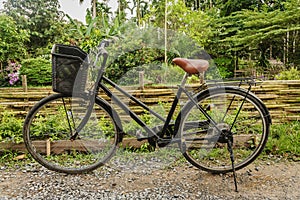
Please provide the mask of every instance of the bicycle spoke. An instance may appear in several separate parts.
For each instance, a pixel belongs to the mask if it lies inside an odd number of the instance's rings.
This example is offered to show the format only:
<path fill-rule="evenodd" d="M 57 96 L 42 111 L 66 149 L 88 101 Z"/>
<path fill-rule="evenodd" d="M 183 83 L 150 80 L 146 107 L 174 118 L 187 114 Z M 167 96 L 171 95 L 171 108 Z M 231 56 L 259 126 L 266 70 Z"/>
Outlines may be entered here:
<path fill-rule="evenodd" d="M 83 110 L 78 103 L 72 104 L 79 98 L 71 97 L 66 97 L 60 94 L 55 94 L 44 99 L 31 110 L 26 118 L 24 130 L 24 141 L 31 155 L 41 164 L 51 170 L 68 173 L 83 173 L 94 169 L 102 165 L 110 159 L 116 150 L 119 139 L 119 130 L 109 109 L 106 104 L 100 101 L 96 102 L 94 111 L 90 119 L 80 131 L 80 136 L 76 134 L 75 138 L 70 137 L 70 128 L 72 134 L 72 124 L 79 124 L 81 112 L 67 115 L 72 108 L 78 111 Z"/>
<path fill-rule="evenodd" d="M 185 157 L 195 166 L 207 171 L 216 172 L 227 172 L 242 168 L 250 163 L 259 155 L 267 140 L 269 122 L 266 116 L 268 115 L 267 111 L 262 109 L 261 102 L 254 97 L 249 92 L 244 90 L 224 87 L 226 88 L 219 88 L 211 89 L 197 95 L 197 106 L 193 101 L 183 108 L 181 127 L 182 148 Z M 235 162 L 235 169 L 233 169 L 231 161 L 228 156 L 228 147 L 226 147 L 230 137 L 231 143 L 230 151 L 234 152 Z M 214 123 L 204 123 L 200 126 L 197 125 L 197 122 L 209 121 L 206 116 L 199 107 L 206 108 L 207 115 L 214 119 Z"/>
<path fill-rule="evenodd" d="M 231 131 L 235 123 L 238 118 L 244 104 L 249 92 L 249 89 L 248 91 L 242 102 L 242 104 L 241 104 L 237 113 L 233 122 L 230 127 L 230 131 Z"/>
<path fill-rule="evenodd" d="M 72 136 L 72 128 L 70 120 L 70 116 L 71 117 L 73 122 L 74 126 L 75 129 L 75 123 L 72 113 L 71 114 L 71 116 L 70 115 L 69 117 L 69 112 L 70 112 L 72 111 L 68 111 L 68 109 L 67 109 L 65 100 L 62 96 L 61 100 L 62 98 L 63 108 L 64 106 L 65 115 L 67 119 L 70 132 L 70 139 Z"/>

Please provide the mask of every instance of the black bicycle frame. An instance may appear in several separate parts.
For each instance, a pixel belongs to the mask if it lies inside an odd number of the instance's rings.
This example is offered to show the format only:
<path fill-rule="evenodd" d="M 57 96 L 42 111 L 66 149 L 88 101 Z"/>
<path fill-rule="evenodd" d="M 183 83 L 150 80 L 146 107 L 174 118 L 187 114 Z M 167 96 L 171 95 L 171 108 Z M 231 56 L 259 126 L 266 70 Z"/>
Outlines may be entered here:
<path fill-rule="evenodd" d="M 102 89 L 106 94 L 113 101 L 127 114 L 135 121 L 151 136 L 155 136 L 159 138 L 161 137 L 155 133 L 153 129 L 151 128 L 125 104 L 115 95 L 113 93 L 102 81 L 103 81 L 111 86 L 116 89 L 131 100 L 138 104 L 141 107 L 159 119 L 164 123 L 162 131 L 161 132 L 163 136 L 166 133 L 167 129 L 172 122 L 172 116 L 173 116 L 177 106 L 183 90 L 183 87 L 180 87 L 175 97 L 170 110 L 166 119 L 156 112 L 151 109 L 145 104 L 124 90 L 115 83 L 106 77 L 104 75 L 98 85 L 98 87 Z M 185 76 L 181 85 L 185 85 L 186 76 Z"/>
<path fill-rule="evenodd" d="M 148 137 L 155 136 L 158 138 L 165 135 L 168 129 L 172 122 L 172 118 L 174 114 L 180 98 L 183 92 L 187 95 L 188 99 L 192 101 L 197 107 L 205 116 L 208 120 L 220 133 L 221 131 L 217 126 L 217 124 L 202 107 L 202 106 L 198 104 L 196 100 L 184 87 L 189 74 L 186 73 L 183 78 L 180 85 L 178 86 L 178 90 L 175 96 L 170 110 L 166 119 L 160 115 L 156 112 L 152 110 L 145 104 L 124 90 L 115 83 L 106 77 L 104 75 L 105 68 L 108 55 L 104 48 L 105 43 L 101 43 L 102 51 L 97 54 L 96 61 L 100 55 L 103 55 L 103 61 L 97 77 L 95 90 L 90 94 L 85 94 L 91 98 L 86 114 L 84 118 L 76 129 L 76 131 L 72 138 L 75 138 L 88 121 L 92 112 L 95 101 L 96 96 L 101 88 L 106 94 L 113 101 L 135 121 L 148 133 Z M 134 102 L 163 122 L 163 127 L 159 135 L 151 128 L 142 120 L 125 104 L 115 95 L 113 93 L 102 81 L 103 81 L 119 91 L 120 92 Z M 173 135 L 178 131 L 174 130 Z"/>

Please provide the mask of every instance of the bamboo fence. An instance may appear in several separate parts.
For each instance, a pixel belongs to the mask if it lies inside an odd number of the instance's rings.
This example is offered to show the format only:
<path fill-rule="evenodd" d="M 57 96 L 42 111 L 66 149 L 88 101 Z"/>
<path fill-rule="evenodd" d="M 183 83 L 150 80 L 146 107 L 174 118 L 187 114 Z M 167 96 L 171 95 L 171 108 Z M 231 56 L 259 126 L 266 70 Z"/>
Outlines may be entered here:
<path fill-rule="evenodd" d="M 259 82 L 250 90 L 254 93 L 265 103 L 271 114 L 273 124 L 283 123 L 300 120 L 300 81 L 262 81 L 264 82 Z M 0 88 L 0 112 L 7 111 L 14 113 L 16 116 L 24 118 L 31 107 L 41 99 L 53 93 L 51 87 L 45 87 L 41 88 L 28 88 L 26 93 L 22 88 Z M 127 91 L 143 101 L 147 105 L 155 105 L 159 103 L 163 103 L 166 105 L 170 105 L 174 98 L 177 86 L 145 86 L 143 90 L 132 87 L 126 87 Z M 143 109 L 135 105 L 135 103 L 125 98 L 123 100 L 138 114 L 143 112 Z M 108 100 L 103 94 L 99 95 Z M 123 98 L 121 94 L 119 98 Z M 241 87 L 247 87 L 246 85 Z"/>
<path fill-rule="evenodd" d="M 269 110 L 271 115 L 273 124 L 286 123 L 300 120 L 300 81 L 265 81 L 263 82 L 257 82 L 257 84 L 252 87 L 251 91 L 257 95 L 265 103 Z M 24 118 L 31 107 L 41 99 L 49 95 L 54 93 L 50 87 L 36 88 L 27 88 L 27 86 L 25 91 L 23 88 L 0 88 L 0 112 L 8 111 L 14 113 L 16 117 Z M 146 104 L 150 106 L 162 103 L 170 106 L 176 92 L 177 86 L 144 86 L 143 89 L 137 89 L 133 87 L 126 87 L 127 91 L 143 101 Z M 11 150 L 16 150 L 24 152 L 25 148 L 24 144 L 4 143 L 0 143 L 0 151 Z M 140 147 L 145 141 L 140 142 L 136 140 L 128 139 L 123 140 L 123 146 Z M 127 104 L 138 114 L 143 113 L 143 109 L 135 105 L 135 103 L 127 99 Z M 45 151 L 50 151 L 50 144 L 41 141 L 41 149 Z M 57 144 L 51 144 L 52 150 L 55 145 L 62 145 L 58 142 Z M 102 97 L 109 101 L 104 95 L 100 93 Z M 121 114 L 122 118 L 126 120 L 126 116 Z M 247 85 L 243 85 L 242 87 L 247 87 Z M 244 141 L 242 137 L 240 141 Z M 118 94 L 121 98 L 123 97 Z"/>

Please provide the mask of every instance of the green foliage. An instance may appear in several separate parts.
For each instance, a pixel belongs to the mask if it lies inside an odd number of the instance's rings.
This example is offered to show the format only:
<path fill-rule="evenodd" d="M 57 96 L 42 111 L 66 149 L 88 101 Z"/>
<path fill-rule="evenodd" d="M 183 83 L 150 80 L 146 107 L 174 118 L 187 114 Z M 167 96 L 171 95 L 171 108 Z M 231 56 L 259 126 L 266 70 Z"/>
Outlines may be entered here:
<path fill-rule="evenodd" d="M 87 24 L 85 25 L 81 22 L 74 20 L 68 15 L 66 15 L 68 18 L 70 22 L 70 28 L 66 31 L 68 31 L 68 35 L 72 36 L 72 38 L 70 38 L 70 42 L 79 46 L 84 50 L 87 51 L 91 48 L 97 46 L 102 37 L 101 31 L 96 26 L 97 21 L 99 21 L 99 18 L 97 17 L 94 19 L 87 17 L 87 21 L 86 19 Z"/>
<path fill-rule="evenodd" d="M 127 84 L 131 85 L 138 84 L 139 77 L 139 71 L 144 71 L 145 75 L 145 78 L 153 83 L 157 83 L 166 82 L 166 80 L 172 78 L 174 82 L 175 78 L 178 82 L 178 77 L 176 78 L 176 72 L 171 74 L 170 72 L 175 70 L 170 67 L 167 69 L 164 68 L 164 52 L 159 49 L 144 48 L 125 53 L 117 58 L 112 64 L 110 64 L 107 70 L 108 77 L 115 81 L 116 81 L 120 84 L 126 85 Z M 174 58 L 174 55 L 169 54 L 169 58 Z M 164 77 L 165 70 L 169 70 Z M 169 73 L 172 77 L 166 77 Z M 179 72 L 181 79 L 182 74 Z"/>
<path fill-rule="evenodd" d="M 275 9 L 283 9 L 283 2 L 285 2 L 285 0 L 266 0 L 262 1 L 252 0 L 243 1 L 239 0 L 218 0 L 217 2 L 219 9 L 220 7 L 220 12 L 221 16 L 228 16 L 233 13 L 238 11 L 245 10 L 257 10 L 261 11 L 262 10 L 266 10 L 271 11 Z"/>
<path fill-rule="evenodd" d="M 65 123 L 66 119 L 65 111 L 63 107 L 61 106 L 59 110 L 60 115 L 54 115 L 50 113 L 49 115 L 37 115 L 37 116 L 32 124 L 30 128 L 31 134 L 32 135 L 42 140 L 48 139 L 52 140 L 56 140 L 61 139 L 61 133 L 64 132 L 68 132 L 69 128 Z M 49 134 L 49 130 L 51 130 L 50 132 Z"/>
<path fill-rule="evenodd" d="M 209 26 L 210 16 L 209 18 L 208 14 L 200 10 L 192 10 L 185 5 L 185 1 L 181 0 L 171 0 L 173 1 L 168 1 L 168 5 L 167 29 L 184 33 L 185 34 L 192 39 L 199 45 L 203 46 L 209 40 L 209 36 L 211 36 L 211 30 Z M 144 17 L 144 21 L 147 21 L 148 23 L 161 28 L 165 28 L 165 3 L 157 2 L 158 3 L 153 2 L 151 6 L 150 12 Z"/>
<path fill-rule="evenodd" d="M 251 1 L 248 2 L 232 0 L 233 1 L 228 1 L 223 5 L 232 4 L 231 8 L 237 9 L 226 13 L 224 17 L 213 16 L 211 23 L 213 34 L 211 42 L 206 46 L 215 57 L 219 57 L 221 55 L 225 55 L 233 60 L 240 59 L 257 60 L 257 64 L 261 71 L 268 69 L 269 63 L 267 59 L 271 57 L 282 61 L 296 64 L 299 63 L 299 57 L 297 57 L 299 50 L 298 44 L 299 38 L 300 23 L 299 0 L 288 0 L 282 4 L 278 1 L 269 4 L 266 2 L 261 5 L 257 4 L 249 5 L 241 5 L 244 3 L 251 3 Z M 290 41 L 295 41 L 292 46 Z M 220 5 L 220 9 L 225 9 Z"/>
<path fill-rule="evenodd" d="M 128 123 L 124 123 L 123 126 L 124 132 L 129 135 L 135 136 L 136 134 L 137 133 L 141 133 L 146 134 L 145 130 L 143 130 L 143 129 L 136 121 L 132 120 L 130 120 L 132 121 Z M 140 116 L 141 120 L 145 122 L 148 126 L 151 122 L 151 118 L 149 114 L 150 113 L 146 113 L 141 115 Z"/>
<path fill-rule="evenodd" d="M 124 34 L 131 39 L 125 41 L 126 47 L 121 49 L 122 53 L 117 49 L 117 54 L 121 55 L 125 53 L 144 48 L 139 36 L 135 38 L 140 32 L 136 29 L 147 29 L 152 26 L 164 29 L 166 24 L 168 29 L 180 34 L 174 37 L 172 31 L 167 32 L 167 50 L 181 57 L 193 57 L 193 51 L 190 47 L 191 42 L 204 48 L 214 58 L 222 77 L 232 76 L 233 68 L 227 62 L 233 63 L 241 59 L 255 60 L 258 66 L 258 71 L 264 71 L 269 67 L 267 58 L 279 59 L 285 63 L 299 65 L 299 39 L 300 23 L 299 0 L 269 0 L 261 1 L 251 0 L 247 1 L 229 0 L 208 1 L 174 0 L 168 1 L 166 11 L 166 4 L 159 1 L 118 1 L 118 9 L 114 15 L 111 7 L 102 2 L 96 2 L 96 14 L 93 18 L 89 9 L 84 24 L 67 16 L 69 21 L 65 21 L 65 14 L 59 11 L 59 1 L 34 0 L 30 1 L 24 0 L 19 1 L 7 0 L 4 4 L 5 8 L 0 18 L 0 31 L 1 35 L 0 44 L 0 61 L 4 67 L 7 60 L 15 60 L 19 61 L 27 55 L 34 57 L 41 55 L 49 55 L 51 46 L 55 43 L 59 43 L 77 45 L 86 51 L 98 45 L 102 39 L 117 36 L 124 38 Z M 155 40 L 154 33 L 150 31 L 147 37 L 148 44 Z M 164 32 L 160 31 L 160 41 L 164 44 Z M 127 26 L 129 21 L 135 23 L 136 27 Z M 130 10 L 131 20 L 125 19 Z M 139 55 L 131 64 L 138 63 Z M 132 38 L 125 34 L 132 31 Z M 161 45 L 157 49 L 163 50 L 165 46 Z M 119 68 L 109 70 L 117 73 Z M 181 45 L 181 51 L 177 52 L 179 45 Z M 174 48 L 175 40 L 178 45 Z M 222 59 L 227 59 L 225 64 Z M 184 40 L 182 35 L 187 36 Z M 128 62 L 132 61 L 130 57 Z M 148 63 L 144 61 L 143 65 Z"/>
<path fill-rule="evenodd" d="M 298 122 L 290 122 L 290 123 L 278 125 L 273 125 L 271 130 L 271 134 L 267 143 L 265 150 L 268 154 L 279 155 L 290 158 L 299 160 L 300 158 L 300 123 Z"/>
<path fill-rule="evenodd" d="M 237 11 L 241 11 L 243 9 L 253 9 L 258 5 L 258 1 L 254 0 L 243 1 L 237 0 L 220 0 L 221 13 L 222 16 L 228 16 L 232 13 Z"/>
<path fill-rule="evenodd" d="M 65 112 L 63 108 L 61 108 L 61 115 L 55 115 L 57 116 L 49 115 L 52 117 L 46 116 L 39 116 L 39 117 L 35 119 L 34 123 L 31 129 L 33 135 L 42 139 L 44 139 L 50 135 L 45 134 L 50 130 L 57 131 L 51 133 L 51 139 L 59 139 L 59 137 L 60 131 L 64 131 L 69 128 L 63 123 L 66 119 L 65 118 L 64 112 Z M 22 131 L 23 125 L 23 118 L 16 116 L 13 112 L 9 111 L 5 111 L 0 114 L 0 142 L 11 141 L 17 143 L 19 143 L 23 141 Z M 56 127 L 54 128 L 51 127 Z"/>
<path fill-rule="evenodd" d="M 277 75 L 276 74 L 275 79 L 280 80 L 300 80 L 300 71 L 296 68 L 292 67 L 288 70 L 280 72 L 281 73 Z"/>
<path fill-rule="evenodd" d="M 167 48 L 165 48 L 165 40 L 164 36 L 166 32 L 164 29 L 151 26 L 141 28 L 131 23 L 123 24 L 125 32 L 122 33 L 119 41 L 109 47 L 108 50 L 110 56 L 106 72 L 109 78 L 123 84 L 138 84 L 138 72 L 144 70 L 145 78 L 148 82 L 155 83 L 178 83 L 182 79 L 183 71 L 178 67 L 174 67 L 172 64 L 172 59 L 176 57 L 195 58 L 195 59 L 200 58 L 210 60 L 210 56 L 201 48 L 198 46 L 196 41 L 182 32 L 176 32 L 171 30 L 167 30 Z"/>
<path fill-rule="evenodd" d="M 4 10 L 6 14 L 10 16 L 16 21 L 19 28 L 23 30 L 27 30 L 30 36 L 30 41 L 26 45 L 29 52 L 35 54 L 37 49 L 46 47 L 50 41 L 54 40 L 55 36 L 59 34 L 58 30 L 62 19 L 62 13 L 58 10 L 60 6 L 58 0 L 54 0 L 50 1 L 46 0 L 33 0 L 29 1 L 25 0 L 17 0 L 19 1 L 11 0 L 7 0 L 4 4 Z"/>
<path fill-rule="evenodd" d="M 27 41 L 29 37 L 27 31 L 18 28 L 18 26 L 16 22 L 10 17 L 6 15 L 0 13 L 0 64 L 9 60 L 16 60 L 22 58 L 26 55 L 26 51 L 24 43 Z"/>
<path fill-rule="evenodd" d="M 3 111 L 5 112 L 0 113 L 0 142 L 5 141 L 11 141 L 17 143 L 19 143 L 23 141 L 22 132 L 23 123 L 23 119 L 19 118 L 16 117 L 13 113 L 8 111 Z"/>
<path fill-rule="evenodd" d="M 267 154 L 271 154 L 299 160 L 300 156 L 300 122 L 289 122 L 291 123 L 274 125 L 272 126 L 270 136 L 266 146 L 265 151 Z M 10 111 L 5 111 L 0 114 L 0 142 L 12 142 L 19 143 L 23 141 L 22 132 L 23 123 L 23 119 L 16 116 Z M 66 127 L 62 126 L 60 122 L 64 121 L 63 116 L 61 119 L 55 118 L 45 118 L 42 116 L 37 120 L 32 128 L 33 133 L 36 133 L 35 136 L 43 138 L 45 132 L 42 130 L 48 130 L 52 127 L 56 127 L 52 130 L 63 131 Z M 134 122 L 132 123 L 127 123 L 126 132 L 139 130 L 137 129 L 141 128 Z M 147 113 L 141 116 L 148 126 L 154 123 L 153 118 Z M 148 152 L 149 148 L 149 144 L 145 144 L 139 149 L 133 151 L 142 152 Z M 50 136 L 57 138 L 59 134 L 54 133 Z M 105 120 L 100 123 L 105 127 L 107 127 Z M 4 154 L 5 156 L 10 154 Z"/>
<path fill-rule="evenodd" d="M 51 65 L 50 61 L 42 58 L 33 58 L 31 59 L 26 59 L 22 61 L 22 69 L 21 67 L 20 73 L 23 75 L 27 75 L 27 80 L 29 85 L 38 86 L 51 85 L 52 81 L 52 72 Z"/>
<path fill-rule="evenodd" d="M 223 24 L 227 20 L 227 24 L 224 25 L 228 27 L 227 34 L 234 33 L 234 35 L 227 38 L 223 41 L 233 42 L 237 49 L 250 47 L 254 48 L 261 44 L 261 42 L 269 43 L 273 41 L 269 38 L 276 38 L 276 36 L 285 34 L 287 32 L 296 30 L 300 30 L 300 23 L 299 25 L 300 15 L 297 8 L 285 12 L 277 10 L 270 12 L 262 12 L 245 10 L 237 13 L 227 18 L 222 19 Z"/>
<path fill-rule="evenodd" d="M 232 59 L 224 57 L 218 57 L 220 58 L 215 58 L 214 61 L 217 67 L 218 72 L 219 70 L 220 75 L 222 78 L 226 78 L 233 77 L 234 69 L 234 62 L 233 64 Z"/>
<path fill-rule="evenodd" d="M 90 12 L 88 9 L 86 17 L 86 22 L 84 25 L 83 23 L 73 19 L 68 15 L 66 15 L 69 21 L 69 26 L 66 33 L 70 36 L 69 41 L 73 44 L 80 46 L 83 50 L 88 51 L 94 47 L 98 46 L 103 38 L 109 38 L 118 34 L 120 34 L 120 30 L 122 27 L 121 25 L 123 20 L 118 17 L 111 19 L 108 18 L 108 13 L 103 13 L 92 19 L 91 12 Z M 108 11 L 109 13 L 109 8 Z"/>

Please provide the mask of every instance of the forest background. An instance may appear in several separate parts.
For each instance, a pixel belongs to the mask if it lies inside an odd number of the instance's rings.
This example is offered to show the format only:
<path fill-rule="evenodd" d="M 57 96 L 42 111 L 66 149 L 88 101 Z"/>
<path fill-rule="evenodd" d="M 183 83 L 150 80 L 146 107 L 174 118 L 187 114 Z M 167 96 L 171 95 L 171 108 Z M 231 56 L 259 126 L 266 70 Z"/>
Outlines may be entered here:
<path fill-rule="evenodd" d="M 299 79 L 300 53 L 300 0 L 249 0 L 245 1 L 235 0 L 168 0 L 164 1 L 154 0 L 119 0 L 116 8 L 111 8 L 106 0 L 97 1 L 91 0 L 91 9 L 87 9 L 86 23 L 75 20 L 60 10 L 59 0 L 48 1 L 44 0 L 6 0 L 4 4 L 4 9 L 0 11 L 0 86 L 12 86 L 20 84 L 20 74 L 28 75 L 29 84 L 34 86 L 51 85 L 51 49 L 53 44 L 58 43 L 76 45 L 87 51 L 98 45 L 103 38 L 120 37 L 130 30 L 140 30 L 152 27 L 171 30 L 182 34 L 190 38 L 210 55 L 223 78 L 235 77 L 239 71 L 264 78 L 275 79 Z M 122 73 L 135 65 L 144 65 L 164 56 L 164 51 L 144 49 L 141 41 L 134 40 L 135 44 L 140 46 L 139 51 L 124 55 L 113 64 L 108 67 L 107 74 L 113 78 L 118 76 L 117 72 Z M 133 46 L 131 38 L 124 42 L 125 49 Z M 165 62 L 170 63 L 173 57 L 182 55 L 169 54 Z M 168 82 L 163 77 L 159 82 Z M 121 62 L 125 67 L 119 68 Z"/>

